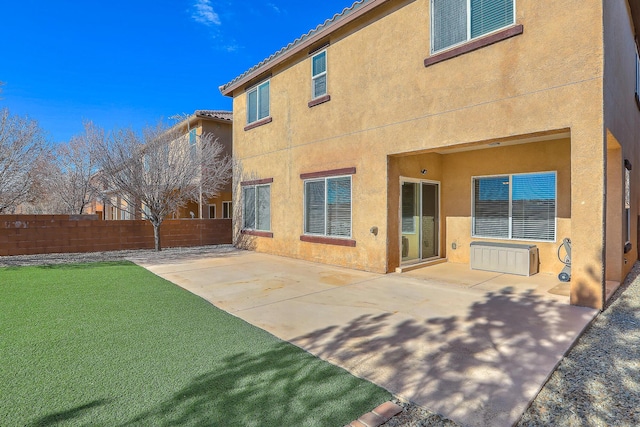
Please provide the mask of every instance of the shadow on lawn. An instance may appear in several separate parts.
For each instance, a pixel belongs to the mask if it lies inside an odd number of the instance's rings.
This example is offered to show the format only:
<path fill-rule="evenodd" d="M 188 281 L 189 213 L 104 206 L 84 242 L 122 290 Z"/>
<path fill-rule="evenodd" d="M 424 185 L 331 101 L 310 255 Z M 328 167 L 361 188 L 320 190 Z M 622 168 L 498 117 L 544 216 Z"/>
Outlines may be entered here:
<path fill-rule="evenodd" d="M 269 350 L 257 355 L 242 353 L 226 358 L 219 369 L 195 378 L 185 387 L 153 409 L 137 416 L 123 425 L 155 425 L 159 426 L 180 425 L 262 426 L 333 426 L 344 425 L 390 397 L 386 392 L 312 356 L 287 343 L 277 343 Z"/>
<path fill-rule="evenodd" d="M 84 417 L 89 411 L 105 405 L 109 404 L 111 400 L 105 399 L 99 399 L 77 407 L 67 410 L 47 415 L 36 420 L 27 425 L 30 427 L 47 427 L 56 425 L 63 422 L 68 422 L 72 421 L 76 418 Z"/>
<path fill-rule="evenodd" d="M 346 368 L 355 374 L 385 387 L 401 396 L 464 425 L 491 426 L 511 425 L 517 421 L 560 358 L 554 343 L 563 343 L 566 349 L 574 336 L 569 323 L 578 320 L 584 322 L 591 318 L 590 311 L 559 303 L 529 291 L 523 292 L 508 287 L 499 291 L 489 292 L 482 301 L 474 303 L 468 308 L 466 315 L 434 318 L 418 313 L 413 317 L 390 312 L 379 315 L 362 315 L 345 325 L 328 327 L 294 339 L 294 343 L 316 355 Z"/>

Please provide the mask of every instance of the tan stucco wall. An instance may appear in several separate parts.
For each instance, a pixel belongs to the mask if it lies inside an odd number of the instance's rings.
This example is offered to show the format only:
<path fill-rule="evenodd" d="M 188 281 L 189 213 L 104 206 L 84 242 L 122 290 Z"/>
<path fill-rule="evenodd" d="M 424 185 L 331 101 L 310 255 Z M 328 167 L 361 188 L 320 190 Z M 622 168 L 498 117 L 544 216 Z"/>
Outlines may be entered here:
<path fill-rule="evenodd" d="M 397 223 L 398 219 L 399 191 L 401 177 L 419 179 L 427 179 L 441 182 L 441 240 L 440 255 L 452 262 L 469 263 L 469 246 L 471 241 L 498 241 L 484 238 L 472 238 L 471 231 L 472 193 L 471 183 L 473 177 L 480 176 L 537 172 L 543 171 L 557 172 L 557 242 L 532 242 L 512 240 L 511 243 L 521 243 L 534 244 L 539 248 L 540 260 L 540 272 L 557 273 L 563 266 L 557 259 L 557 248 L 564 237 L 571 237 L 571 140 L 566 138 L 545 141 L 480 149 L 449 154 L 427 154 L 408 157 L 390 157 L 389 162 L 389 200 L 398 200 L 394 205 L 389 205 L 389 223 Z M 399 265 L 399 226 L 397 232 L 389 231 L 389 257 L 393 266 Z M 428 169 L 427 175 L 420 174 L 422 169 Z M 451 249 L 454 242 L 457 249 Z"/>
<path fill-rule="evenodd" d="M 401 164 L 388 160 L 400 153 L 418 154 L 445 147 L 488 143 L 496 139 L 510 139 L 557 130 L 570 131 L 570 150 L 564 145 L 564 166 L 572 180 L 570 195 L 562 200 L 566 214 L 559 223 L 558 237 L 570 235 L 574 243 L 574 288 L 578 303 L 599 306 L 597 294 L 603 285 L 602 253 L 604 210 L 604 172 L 602 8 L 600 2 L 566 1 L 561 2 L 517 1 L 517 23 L 524 26 L 524 34 L 426 68 L 422 61 L 429 56 L 429 0 L 392 1 L 379 9 L 379 15 L 366 17 L 333 35 L 327 49 L 329 102 L 311 108 L 311 66 L 305 52 L 271 70 L 271 123 L 246 131 L 246 97 L 242 88 L 234 93 L 234 152 L 246 174 L 259 178 L 273 178 L 271 206 L 273 238 L 255 238 L 256 250 L 379 272 L 391 271 L 398 263 L 397 193 Z M 303 185 L 299 174 L 355 166 L 357 171 L 353 178 L 353 238 L 357 243 L 355 248 L 301 242 L 303 211 Z M 441 170 L 443 206 L 451 217 L 468 217 L 470 200 L 470 179 L 453 176 L 443 164 Z M 451 204 L 456 194 L 446 191 L 449 184 L 468 192 L 464 205 Z M 404 157 L 404 167 L 412 170 L 421 160 Z M 424 178 L 438 180 L 437 167 L 432 167 Z M 377 237 L 368 232 L 372 225 L 380 228 Z M 544 259 L 550 258 L 551 246 L 544 251 Z M 539 165 L 547 171 L 548 163 L 542 160 Z M 450 242 L 449 236 L 442 244 L 443 251 Z M 443 225 L 443 235 L 453 233 Z M 549 260 L 549 271 L 557 269 Z"/>
<path fill-rule="evenodd" d="M 604 44 L 613 48 L 606 50 L 604 61 L 605 76 L 604 81 L 605 126 L 608 151 L 607 196 L 606 279 L 616 281 L 622 281 L 638 258 L 637 226 L 638 222 L 638 202 L 640 198 L 640 181 L 638 168 L 640 167 L 640 112 L 635 100 L 635 89 L 636 67 L 635 63 L 636 47 L 634 37 L 635 32 L 626 1 L 604 1 Z M 622 253 L 625 242 L 626 232 L 624 217 L 624 159 L 629 160 L 633 167 L 631 174 L 631 236 L 632 250 L 626 254 Z"/>

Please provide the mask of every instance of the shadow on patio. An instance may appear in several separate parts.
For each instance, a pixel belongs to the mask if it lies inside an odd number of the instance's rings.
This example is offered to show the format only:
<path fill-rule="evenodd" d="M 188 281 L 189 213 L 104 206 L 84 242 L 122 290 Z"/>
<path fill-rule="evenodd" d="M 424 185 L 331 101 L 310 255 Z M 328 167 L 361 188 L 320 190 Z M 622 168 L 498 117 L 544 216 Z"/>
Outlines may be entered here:
<path fill-rule="evenodd" d="M 592 311 L 557 303 L 528 291 L 517 294 L 513 289 L 505 288 L 500 291 L 487 293 L 484 300 L 472 303 L 466 316 L 457 316 L 420 319 L 405 318 L 398 321 L 397 313 L 361 316 L 345 325 L 327 327 L 291 340 L 297 345 L 358 375 L 377 383 L 402 397 L 450 418 L 464 425 L 485 426 L 512 425 L 519 418 L 578 333 L 574 325 L 581 329 L 594 316 Z"/>

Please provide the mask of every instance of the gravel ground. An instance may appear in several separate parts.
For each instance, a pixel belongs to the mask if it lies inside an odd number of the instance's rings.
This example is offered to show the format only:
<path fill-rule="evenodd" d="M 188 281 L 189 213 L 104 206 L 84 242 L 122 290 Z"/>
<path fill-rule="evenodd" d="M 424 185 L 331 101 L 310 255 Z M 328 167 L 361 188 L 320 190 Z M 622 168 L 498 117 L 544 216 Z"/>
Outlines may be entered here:
<path fill-rule="evenodd" d="M 609 302 L 607 308 L 593 323 L 557 368 L 517 425 L 519 427 L 544 426 L 640 426 L 640 263 L 636 263 L 627 279 Z M 231 245 L 184 248 L 168 248 L 160 252 L 149 250 L 121 251 L 78 254 L 58 254 L 0 257 L 0 267 L 61 264 L 68 263 L 127 260 L 138 262 L 166 263 L 197 256 L 235 251 Z M 396 401 L 405 410 L 386 423 L 383 427 L 454 427 L 458 425 L 452 421 L 410 403 Z"/>
<path fill-rule="evenodd" d="M 182 248 L 166 248 L 159 252 L 151 249 L 147 250 L 131 250 L 87 253 L 47 254 L 12 256 L 0 256 L 0 267 L 30 266 L 43 265 L 50 265 L 107 261 L 122 261 L 126 260 L 137 262 L 167 263 L 183 259 L 210 254 L 218 253 L 232 252 L 236 250 L 232 245 L 218 245 L 216 246 L 206 246 Z"/>

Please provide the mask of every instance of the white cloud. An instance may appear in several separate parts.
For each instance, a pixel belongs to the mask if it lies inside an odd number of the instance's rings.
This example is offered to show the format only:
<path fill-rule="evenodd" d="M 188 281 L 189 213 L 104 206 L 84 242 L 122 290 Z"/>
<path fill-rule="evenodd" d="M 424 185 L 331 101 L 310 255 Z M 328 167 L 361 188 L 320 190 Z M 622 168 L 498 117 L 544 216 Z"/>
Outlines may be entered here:
<path fill-rule="evenodd" d="M 195 21 L 204 25 L 210 26 L 214 25 L 218 26 L 221 25 L 220 18 L 211 5 L 211 0 L 196 0 L 193 6 L 193 10 L 192 17 Z"/>
<path fill-rule="evenodd" d="M 274 10 L 277 14 L 280 14 L 281 12 L 280 8 L 275 5 L 276 4 L 271 3 L 267 3 L 267 7 L 268 6 Z"/>

